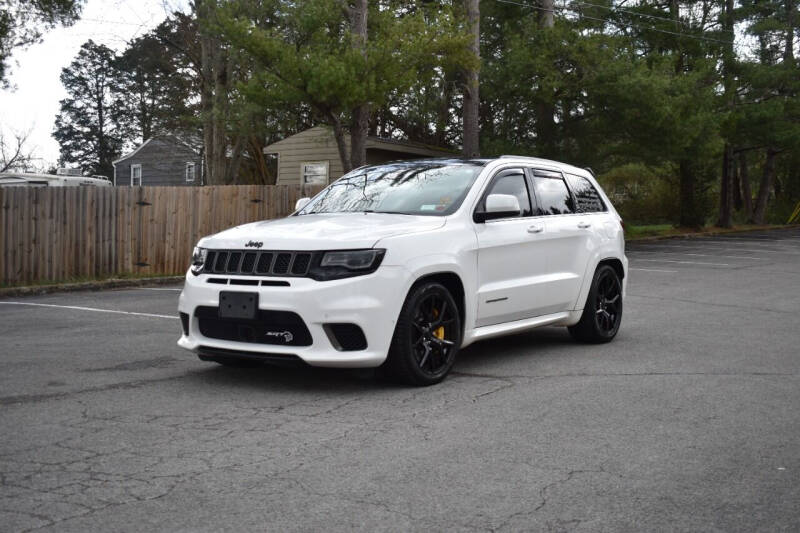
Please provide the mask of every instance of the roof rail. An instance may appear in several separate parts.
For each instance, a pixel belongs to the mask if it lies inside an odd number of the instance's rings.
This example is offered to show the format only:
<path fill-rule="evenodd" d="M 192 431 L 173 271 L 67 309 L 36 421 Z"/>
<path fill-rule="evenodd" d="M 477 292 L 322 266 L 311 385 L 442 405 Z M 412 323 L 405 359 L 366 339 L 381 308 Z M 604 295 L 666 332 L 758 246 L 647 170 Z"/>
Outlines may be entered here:
<path fill-rule="evenodd" d="M 533 159 L 538 159 L 532 156 L 521 156 L 517 155 L 503 154 L 505 155 L 500 155 L 499 158 L 514 158 Z"/>
<path fill-rule="evenodd" d="M 592 177 L 596 178 L 596 174 L 595 173 L 592 169 L 593 168 L 588 167 L 584 167 L 584 170 L 588 171 Z"/>

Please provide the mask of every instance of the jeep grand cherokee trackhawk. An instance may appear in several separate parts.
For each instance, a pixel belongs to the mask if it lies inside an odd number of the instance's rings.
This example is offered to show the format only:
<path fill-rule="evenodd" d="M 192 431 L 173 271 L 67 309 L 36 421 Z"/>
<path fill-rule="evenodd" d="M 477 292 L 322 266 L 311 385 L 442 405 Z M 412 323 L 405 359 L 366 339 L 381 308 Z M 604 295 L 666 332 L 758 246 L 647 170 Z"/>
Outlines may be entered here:
<path fill-rule="evenodd" d="M 259 364 L 268 361 L 303 361 L 311 365 L 334 367 L 382 367 L 389 375 L 410 384 L 425 385 L 441 381 L 452 367 L 459 349 L 475 341 L 546 325 L 567 326 L 574 339 L 596 343 L 611 341 L 620 327 L 627 268 L 621 219 L 589 171 L 547 160 L 505 156 L 493 159 L 438 159 L 397 162 L 355 169 L 312 198 L 298 200 L 295 213 L 284 219 L 246 224 L 204 238 L 197 244 L 179 303 L 183 334 L 177 344 L 198 354 L 201 359 L 227 365 Z"/>

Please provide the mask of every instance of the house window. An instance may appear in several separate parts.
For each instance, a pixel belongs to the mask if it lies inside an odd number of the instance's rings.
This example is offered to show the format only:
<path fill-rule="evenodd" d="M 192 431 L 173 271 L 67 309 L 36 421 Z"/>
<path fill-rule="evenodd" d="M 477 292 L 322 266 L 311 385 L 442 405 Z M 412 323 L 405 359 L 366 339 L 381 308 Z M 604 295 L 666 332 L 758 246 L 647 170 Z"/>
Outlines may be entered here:
<path fill-rule="evenodd" d="M 142 173 L 141 164 L 133 164 L 130 168 L 130 186 L 142 186 Z"/>
<path fill-rule="evenodd" d="M 329 166 L 327 161 L 319 161 L 315 162 L 304 162 L 301 166 L 301 183 L 309 185 L 327 185 L 328 181 L 328 170 Z"/>
<path fill-rule="evenodd" d="M 186 162 L 185 173 L 185 182 L 195 182 L 195 162 Z"/>

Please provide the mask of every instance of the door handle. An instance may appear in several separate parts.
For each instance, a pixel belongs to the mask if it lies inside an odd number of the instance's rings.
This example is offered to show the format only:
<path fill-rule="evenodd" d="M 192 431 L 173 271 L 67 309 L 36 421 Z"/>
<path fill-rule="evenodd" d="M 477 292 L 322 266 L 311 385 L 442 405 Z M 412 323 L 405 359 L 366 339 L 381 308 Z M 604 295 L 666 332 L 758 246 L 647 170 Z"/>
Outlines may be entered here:
<path fill-rule="evenodd" d="M 543 226 L 539 225 L 532 225 L 527 228 L 528 233 L 537 234 L 543 232 Z"/>
<path fill-rule="evenodd" d="M 581 229 L 585 229 L 591 227 L 591 223 L 581 221 L 583 222 L 579 222 L 577 227 Z"/>

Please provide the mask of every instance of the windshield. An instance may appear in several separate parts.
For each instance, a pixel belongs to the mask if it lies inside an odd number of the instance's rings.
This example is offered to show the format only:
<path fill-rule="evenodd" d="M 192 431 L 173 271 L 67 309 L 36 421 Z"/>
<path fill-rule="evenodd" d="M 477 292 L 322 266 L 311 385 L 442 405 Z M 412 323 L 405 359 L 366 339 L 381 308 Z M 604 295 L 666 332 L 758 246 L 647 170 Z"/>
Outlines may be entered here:
<path fill-rule="evenodd" d="M 418 161 L 411 163 L 396 163 L 357 169 L 347 174 L 329 186 L 297 214 L 302 215 L 318 213 L 367 212 L 441 216 L 450 214 L 457 210 L 482 168 L 482 163 L 443 161 Z"/>

